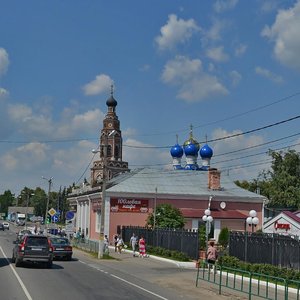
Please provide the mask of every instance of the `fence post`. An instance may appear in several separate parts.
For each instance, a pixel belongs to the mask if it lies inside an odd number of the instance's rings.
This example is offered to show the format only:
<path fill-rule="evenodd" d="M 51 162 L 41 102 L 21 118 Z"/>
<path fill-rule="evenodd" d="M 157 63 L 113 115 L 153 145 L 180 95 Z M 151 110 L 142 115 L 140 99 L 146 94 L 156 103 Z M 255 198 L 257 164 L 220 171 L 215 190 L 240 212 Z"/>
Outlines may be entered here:
<path fill-rule="evenodd" d="M 222 281 L 222 264 L 220 267 L 220 272 L 219 287 L 219 294 L 221 295 Z"/>
<path fill-rule="evenodd" d="M 245 262 L 247 262 L 247 253 L 248 255 L 247 251 L 248 237 L 247 231 L 245 231 L 245 255 L 244 253 L 245 257 Z"/>

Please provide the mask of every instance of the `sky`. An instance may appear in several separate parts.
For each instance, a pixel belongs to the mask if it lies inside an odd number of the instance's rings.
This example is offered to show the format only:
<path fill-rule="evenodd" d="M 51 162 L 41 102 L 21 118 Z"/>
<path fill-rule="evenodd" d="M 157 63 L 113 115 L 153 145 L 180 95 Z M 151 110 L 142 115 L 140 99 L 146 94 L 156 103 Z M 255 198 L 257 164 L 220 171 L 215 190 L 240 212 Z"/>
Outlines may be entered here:
<path fill-rule="evenodd" d="M 176 134 L 181 145 L 188 139 L 191 124 L 194 138 L 202 145 L 207 141 L 214 153 L 210 164 L 234 180 L 252 180 L 257 178 L 262 171 L 270 169 L 269 148 L 276 151 L 299 150 L 300 136 L 299 122 L 300 108 L 300 1 L 280 0 L 204 0 L 200 1 L 184 0 L 137 0 L 125 1 L 33 0 L 21 1 L 1 1 L 0 36 L 0 194 L 7 190 L 18 195 L 24 187 L 48 189 L 48 179 L 53 178 L 52 190 L 58 191 L 60 187 L 81 183 L 85 179 L 90 180 L 90 162 L 99 158 L 90 151 L 97 147 L 104 117 L 107 111 L 106 101 L 110 96 L 110 85 L 114 85 L 114 98 L 118 101 L 117 112 L 121 125 L 123 140 L 123 160 L 128 161 L 130 170 L 145 166 L 165 169 L 172 168 L 172 158 L 169 151 L 176 142 Z"/>

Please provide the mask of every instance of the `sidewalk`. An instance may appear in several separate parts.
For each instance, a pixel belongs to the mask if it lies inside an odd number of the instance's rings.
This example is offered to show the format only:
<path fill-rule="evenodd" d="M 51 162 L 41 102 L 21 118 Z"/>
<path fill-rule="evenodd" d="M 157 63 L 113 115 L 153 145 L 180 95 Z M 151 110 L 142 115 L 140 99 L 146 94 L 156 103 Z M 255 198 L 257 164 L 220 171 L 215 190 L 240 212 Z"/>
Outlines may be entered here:
<path fill-rule="evenodd" d="M 179 268 L 194 269 L 196 269 L 196 263 L 195 261 L 189 262 L 182 262 L 157 256 L 151 255 L 148 257 L 156 260 L 165 262 L 169 263 L 174 264 Z M 109 246 L 109 255 L 115 258 L 120 258 L 120 254 L 116 253 L 113 246 Z M 122 252 L 124 253 L 128 253 L 132 255 L 134 255 L 133 254 L 132 250 L 123 249 Z M 138 253 L 137 250 L 136 253 Z"/>

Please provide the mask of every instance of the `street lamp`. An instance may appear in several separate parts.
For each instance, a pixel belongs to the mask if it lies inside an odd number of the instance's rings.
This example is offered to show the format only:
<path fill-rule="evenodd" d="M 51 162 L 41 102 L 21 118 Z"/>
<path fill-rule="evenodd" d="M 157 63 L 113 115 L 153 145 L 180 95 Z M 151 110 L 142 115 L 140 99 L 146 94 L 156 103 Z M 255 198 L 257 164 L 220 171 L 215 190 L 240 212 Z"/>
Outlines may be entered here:
<path fill-rule="evenodd" d="M 247 217 L 246 222 L 250 227 L 251 225 L 251 231 L 254 232 L 254 227 L 255 227 L 259 224 L 259 220 L 257 216 L 257 212 L 254 210 L 250 210 L 249 212 L 249 216 Z"/>
<path fill-rule="evenodd" d="M 29 200 L 31 196 L 34 196 L 34 193 L 26 193 L 26 204 L 25 219 L 25 229 L 27 229 L 27 224 L 28 212 Z"/>
<path fill-rule="evenodd" d="M 106 191 L 107 169 L 106 171 L 107 165 L 106 167 L 107 161 L 107 157 L 108 137 L 109 137 L 116 133 L 116 130 L 112 130 L 109 134 L 105 134 L 104 138 L 103 153 L 103 166 L 102 187 L 102 197 L 100 223 L 99 245 L 98 254 L 98 259 L 102 259 L 104 254 L 104 236 L 105 216 L 105 205 Z M 97 153 L 101 151 L 101 149 L 99 150 L 94 149 L 93 148 L 92 153 Z"/>
<path fill-rule="evenodd" d="M 207 253 L 208 241 L 208 236 L 211 230 L 211 224 L 213 221 L 213 216 L 212 218 L 211 213 L 210 208 L 209 208 L 205 210 L 202 219 L 204 221 L 206 225 L 206 251 Z"/>
<path fill-rule="evenodd" d="M 47 218 L 49 206 L 50 194 L 52 182 L 53 177 L 48 178 L 50 179 L 43 177 L 41 178 L 48 181 L 48 193 L 46 205 L 45 218 L 44 223 L 45 221 L 45 225 L 46 233 L 47 235 Z"/>

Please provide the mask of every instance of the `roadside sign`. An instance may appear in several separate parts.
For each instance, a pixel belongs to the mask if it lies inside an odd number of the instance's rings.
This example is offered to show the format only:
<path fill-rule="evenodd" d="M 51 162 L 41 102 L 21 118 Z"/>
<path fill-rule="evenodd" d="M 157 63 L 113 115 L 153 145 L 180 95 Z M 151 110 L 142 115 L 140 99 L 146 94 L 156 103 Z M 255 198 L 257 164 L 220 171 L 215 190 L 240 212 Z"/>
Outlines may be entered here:
<path fill-rule="evenodd" d="M 72 211 L 67 211 L 66 214 L 66 220 L 72 220 L 74 217 L 74 212 Z"/>
<path fill-rule="evenodd" d="M 52 217 L 52 221 L 55 223 L 58 222 L 58 216 L 57 215 L 53 215 Z"/>
<path fill-rule="evenodd" d="M 51 217 L 54 217 L 52 216 L 56 215 L 56 210 L 53 208 L 51 208 L 48 212 Z"/>

